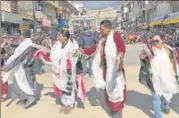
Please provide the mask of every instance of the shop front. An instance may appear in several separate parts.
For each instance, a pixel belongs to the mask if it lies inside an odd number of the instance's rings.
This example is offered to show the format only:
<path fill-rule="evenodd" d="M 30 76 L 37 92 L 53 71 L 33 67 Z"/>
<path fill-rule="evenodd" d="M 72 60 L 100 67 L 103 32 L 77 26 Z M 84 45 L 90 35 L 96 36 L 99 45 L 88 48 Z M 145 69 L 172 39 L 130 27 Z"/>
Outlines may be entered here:
<path fill-rule="evenodd" d="M 171 25 L 176 24 L 174 25 L 179 24 L 179 12 L 175 12 L 177 13 L 173 13 L 166 15 L 169 17 L 165 18 L 161 18 L 157 20 L 155 20 L 151 22 L 150 21 L 150 25 L 151 27 L 165 25 Z"/>
<path fill-rule="evenodd" d="M 20 25 L 22 21 L 22 19 L 21 15 L 14 13 L 3 11 L 2 12 L 2 24 L 1 29 L 2 27 L 1 32 L 6 34 L 19 33 L 20 32 L 19 29 Z"/>

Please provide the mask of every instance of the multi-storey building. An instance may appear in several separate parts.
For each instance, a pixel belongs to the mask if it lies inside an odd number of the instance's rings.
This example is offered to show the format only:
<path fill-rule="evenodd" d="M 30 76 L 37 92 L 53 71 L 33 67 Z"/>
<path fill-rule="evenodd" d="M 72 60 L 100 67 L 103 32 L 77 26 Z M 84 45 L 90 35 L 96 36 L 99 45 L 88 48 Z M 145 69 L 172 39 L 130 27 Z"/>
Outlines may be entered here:
<path fill-rule="evenodd" d="M 124 3 L 121 8 L 123 20 L 123 27 L 128 29 L 130 24 L 130 29 L 147 29 L 145 28 L 160 26 L 158 27 L 165 26 L 167 27 L 171 25 L 174 26 L 178 26 L 179 22 L 179 9 L 178 4 L 179 6 L 179 1 L 128 1 Z"/>
<path fill-rule="evenodd" d="M 18 2 L 19 1 L 1 1 L 1 9 L 2 17 L 1 21 L 2 19 L 1 26 L 1 33 L 9 33 L 9 34 L 13 33 L 17 33 L 20 31 L 18 31 L 20 24 L 22 20 L 21 16 L 19 15 Z"/>

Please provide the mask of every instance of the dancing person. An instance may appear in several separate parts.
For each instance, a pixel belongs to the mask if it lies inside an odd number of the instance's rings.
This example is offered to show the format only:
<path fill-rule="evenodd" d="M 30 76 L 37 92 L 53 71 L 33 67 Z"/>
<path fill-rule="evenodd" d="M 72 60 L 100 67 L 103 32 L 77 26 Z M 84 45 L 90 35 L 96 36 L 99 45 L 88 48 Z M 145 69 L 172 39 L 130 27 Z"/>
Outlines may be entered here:
<path fill-rule="evenodd" d="M 123 60 L 125 53 L 125 46 L 122 38 L 119 32 L 115 32 L 112 28 L 112 24 L 110 20 L 105 20 L 100 23 L 101 34 L 103 38 L 99 40 L 98 47 L 97 46 L 93 62 L 92 67 L 94 78 L 94 83 L 96 87 L 96 88 L 100 89 L 100 88 L 104 89 L 105 87 L 105 99 L 106 103 L 109 107 L 111 112 L 112 118 L 121 118 L 122 116 L 122 109 L 124 108 L 124 104 L 127 98 L 126 93 L 125 75 L 124 73 Z M 94 49 L 90 50 L 91 49 L 83 50 L 84 54 L 89 54 L 94 51 Z"/>
<path fill-rule="evenodd" d="M 35 76 L 38 72 L 37 70 L 38 69 L 34 69 L 34 65 L 36 65 L 36 63 L 34 63 L 34 53 L 39 49 L 49 52 L 50 51 L 49 49 L 42 46 L 40 44 L 41 41 L 31 39 L 31 33 L 28 29 L 24 34 L 24 38 L 25 38 L 21 43 L 15 50 L 12 56 L 11 55 L 7 61 L 6 61 L 4 67 L 3 65 L 2 71 L 4 71 L 3 82 L 10 81 L 14 82 L 12 84 L 13 89 L 12 89 L 14 97 L 16 97 L 20 99 L 20 105 L 24 107 L 24 108 L 28 108 L 29 107 L 35 103 L 37 97 L 35 93 L 36 93 L 37 84 Z"/>
<path fill-rule="evenodd" d="M 147 86 L 150 90 L 152 95 L 152 100 L 153 106 L 155 113 L 156 118 L 162 118 L 162 114 L 161 111 L 162 111 L 166 114 L 170 114 L 170 109 L 169 104 L 171 101 L 173 95 L 179 92 L 178 77 L 178 62 L 177 58 L 178 58 L 176 51 L 172 48 L 163 42 L 164 37 L 161 33 L 157 33 L 153 35 L 151 40 L 148 44 L 144 46 L 142 51 L 140 55 L 140 57 L 142 64 L 140 72 L 140 79 L 139 77 L 140 82 Z M 141 74 L 144 73 L 146 74 Z"/>
<path fill-rule="evenodd" d="M 76 66 L 79 55 L 79 49 L 78 45 L 76 41 L 71 39 L 70 38 L 69 30 L 65 29 L 62 28 L 60 33 L 59 34 L 59 41 L 58 41 L 53 45 L 49 58 L 44 52 L 40 51 L 38 52 L 40 53 L 35 54 L 35 58 L 43 60 L 43 62 L 51 67 L 53 75 L 53 87 L 55 94 L 61 98 L 62 105 L 60 110 L 60 114 L 61 113 L 69 114 L 73 109 L 75 104 L 76 98 L 77 97 L 78 97 L 82 100 L 84 100 L 85 96 L 85 88 L 83 80 L 82 81 L 83 77 L 79 71 L 77 74 L 76 70 Z"/>

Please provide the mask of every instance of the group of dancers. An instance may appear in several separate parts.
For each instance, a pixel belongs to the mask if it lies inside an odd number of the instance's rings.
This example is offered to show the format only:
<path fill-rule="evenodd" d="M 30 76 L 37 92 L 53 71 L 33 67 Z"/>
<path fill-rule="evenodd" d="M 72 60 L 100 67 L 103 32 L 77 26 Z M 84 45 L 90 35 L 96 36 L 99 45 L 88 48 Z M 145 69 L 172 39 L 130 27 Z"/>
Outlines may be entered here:
<path fill-rule="evenodd" d="M 78 69 L 78 60 L 81 55 L 89 57 L 89 56 L 93 56 L 93 60 L 90 66 L 91 66 L 93 75 L 93 81 L 96 89 L 103 89 L 106 103 L 110 108 L 112 118 L 122 118 L 122 111 L 127 98 L 126 81 L 124 67 L 124 59 L 126 48 L 120 33 L 113 30 L 111 21 L 105 20 L 100 23 L 101 34 L 96 45 L 90 48 L 81 48 L 75 39 L 70 38 L 70 34 L 68 29 L 64 28 L 61 29 L 58 35 L 58 40 L 49 42 L 49 41 L 42 38 L 34 38 L 29 30 L 24 32 L 23 39 L 13 51 L 13 52 L 5 62 L 1 63 L 2 67 L 1 69 L 2 73 L 2 81 L 7 87 L 7 82 L 11 81 L 13 89 L 12 90 L 15 96 L 21 100 L 20 104 L 25 108 L 28 108 L 36 102 L 38 97 L 36 91 L 38 84 L 34 75 L 48 71 L 41 67 L 46 65 L 53 76 L 53 90 L 55 94 L 61 98 L 61 104 L 60 113 L 69 114 L 75 106 L 75 102 L 77 97 L 84 101 L 86 97 L 86 92 L 83 78 L 84 73 Z M 178 65 L 178 54 L 174 49 L 163 43 L 163 37 L 158 33 L 152 36 L 150 41 L 144 47 L 140 55 L 141 63 L 141 67 L 139 79 L 141 83 L 145 84 L 150 88 L 152 95 L 152 99 L 156 118 L 162 118 L 161 110 L 168 114 L 170 112 L 169 105 L 173 95 L 179 92 Z M 38 27 L 36 31 L 40 32 Z M 36 35 L 41 35 L 37 33 Z"/>

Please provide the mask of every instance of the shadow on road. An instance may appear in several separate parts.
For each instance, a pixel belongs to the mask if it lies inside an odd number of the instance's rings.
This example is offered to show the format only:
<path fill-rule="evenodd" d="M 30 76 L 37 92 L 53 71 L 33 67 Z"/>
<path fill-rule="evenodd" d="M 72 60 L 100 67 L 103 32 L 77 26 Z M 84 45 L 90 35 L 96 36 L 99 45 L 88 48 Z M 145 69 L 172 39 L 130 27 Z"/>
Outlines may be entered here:
<path fill-rule="evenodd" d="M 8 86 L 8 96 L 7 96 L 7 101 L 8 99 L 11 99 L 11 101 L 8 102 L 6 105 L 8 107 L 14 102 L 17 97 L 13 95 L 13 92 L 12 89 L 13 89 L 12 84 L 11 84 Z M 42 90 L 43 90 L 44 86 L 43 84 L 38 84 L 35 92 L 36 99 L 38 101 L 40 100 L 40 97 L 41 97 L 41 92 L 42 92 Z M 19 101 L 16 104 L 19 104 L 21 102 Z M 12 99 L 11 98 L 12 98 Z"/>
<path fill-rule="evenodd" d="M 173 98 L 170 106 L 173 111 L 175 111 L 179 116 L 179 94 L 178 94 L 173 97 Z"/>
<path fill-rule="evenodd" d="M 62 104 L 61 101 L 60 97 L 56 96 L 54 92 L 49 92 L 44 94 L 45 96 L 49 96 L 56 99 L 56 103 L 57 105 L 61 105 Z"/>
<path fill-rule="evenodd" d="M 56 104 L 58 105 L 62 105 L 62 103 L 60 98 L 61 97 L 54 94 L 56 93 L 52 92 L 49 92 L 44 94 L 45 96 L 49 96 L 55 99 L 56 99 Z M 78 98 L 76 98 L 77 102 L 77 108 L 83 108 L 84 110 L 85 107 L 82 101 Z"/>
<path fill-rule="evenodd" d="M 126 104 L 130 106 L 132 106 L 143 111 L 143 112 L 151 118 L 155 118 L 154 114 L 149 111 L 152 110 L 153 110 L 152 101 L 152 97 L 148 95 L 140 93 L 136 91 L 128 91 L 128 100 Z M 178 114 L 179 114 L 179 104 L 178 99 L 179 101 L 179 95 L 175 95 L 173 98 L 171 103 L 170 108 Z"/>
<path fill-rule="evenodd" d="M 109 109 L 105 102 L 104 95 L 104 91 L 103 90 L 97 91 L 98 90 L 94 87 L 90 89 L 91 90 L 87 92 L 87 95 L 89 103 L 93 106 L 99 106 L 97 105 L 101 106 L 102 109 L 110 116 L 111 116 Z M 97 101 L 99 102 L 96 102 Z"/>
<path fill-rule="evenodd" d="M 126 104 L 129 106 L 132 106 L 143 111 L 143 112 L 151 118 L 155 118 L 154 114 L 151 112 L 149 111 L 152 110 L 153 110 L 152 101 L 151 96 L 137 92 L 138 91 L 128 91 L 127 93 L 128 99 Z"/>

